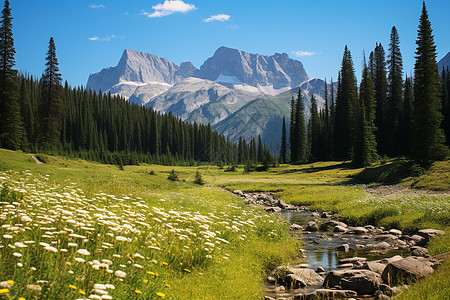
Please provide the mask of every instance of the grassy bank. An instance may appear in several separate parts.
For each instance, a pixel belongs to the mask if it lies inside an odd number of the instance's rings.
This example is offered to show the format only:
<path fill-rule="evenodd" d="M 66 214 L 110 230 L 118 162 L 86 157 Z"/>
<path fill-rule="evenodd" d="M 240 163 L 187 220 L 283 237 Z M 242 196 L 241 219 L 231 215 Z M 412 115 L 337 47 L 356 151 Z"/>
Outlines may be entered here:
<path fill-rule="evenodd" d="M 118 167 L 46 156 L 46 165 L 36 165 L 29 155 L 0 149 L 0 181 L 2 185 L 2 204 L 0 208 L 0 279 L 3 296 L 14 298 L 76 298 L 105 293 L 117 299 L 140 299 L 159 298 L 248 299 L 262 296 L 263 288 L 262 278 L 265 272 L 296 254 L 298 242 L 290 238 L 286 224 L 258 210 L 247 207 L 237 198 L 217 187 L 200 187 L 192 183 L 197 168 L 180 168 L 180 182 L 168 182 L 167 176 L 171 168 L 158 166 L 127 166 L 122 172 Z"/>

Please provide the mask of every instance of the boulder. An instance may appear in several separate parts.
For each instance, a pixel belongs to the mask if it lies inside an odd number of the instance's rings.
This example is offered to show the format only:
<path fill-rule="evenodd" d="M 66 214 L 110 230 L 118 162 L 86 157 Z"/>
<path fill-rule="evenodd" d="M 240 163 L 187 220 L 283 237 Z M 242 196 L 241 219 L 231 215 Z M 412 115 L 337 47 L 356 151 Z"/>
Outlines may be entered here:
<path fill-rule="evenodd" d="M 306 231 L 318 231 L 319 229 L 319 228 L 316 222 L 312 221 L 309 221 L 305 228 Z"/>
<path fill-rule="evenodd" d="M 379 242 L 381 243 L 374 244 L 372 247 L 375 249 L 383 250 L 387 250 L 393 248 L 393 246 L 386 242 Z"/>
<path fill-rule="evenodd" d="M 282 200 L 278 200 L 277 205 L 279 208 L 283 209 L 287 209 L 288 205 L 283 201 Z"/>
<path fill-rule="evenodd" d="M 319 267 L 316 269 L 316 273 L 321 273 L 325 271 L 323 267 Z"/>
<path fill-rule="evenodd" d="M 368 230 L 366 228 L 362 227 L 352 227 L 351 230 L 356 234 L 363 234 L 368 233 Z"/>
<path fill-rule="evenodd" d="M 316 285 L 320 285 L 322 284 L 324 279 L 319 275 L 312 269 L 304 268 L 297 268 L 289 267 L 289 271 L 298 276 L 302 279 L 306 286 Z"/>
<path fill-rule="evenodd" d="M 367 270 L 344 270 L 342 271 L 333 271 L 329 272 L 324 281 L 323 286 L 326 287 L 330 287 L 339 286 L 343 289 L 353 290 L 359 294 L 359 295 L 370 294 L 370 295 L 374 293 L 382 283 L 381 277 L 378 273 Z"/>
<path fill-rule="evenodd" d="M 384 270 L 382 274 L 382 278 L 384 283 L 394 286 L 416 280 L 424 277 L 430 274 L 434 271 L 432 267 L 432 263 L 428 261 L 411 256 L 400 260 L 394 261 L 388 264 Z"/>
<path fill-rule="evenodd" d="M 346 268 L 351 268 L 349 269 L 353 268 L 354 264 L 353 266 L 353 263 L 344 263 L 346 264 L 342 264 L 337 267 L 342 269 Z"/>
<path fill-rule="evenodd" d="M 339 251 L 348 252 L 350 248 L 351 247 L 347 244 L 343 244 L 343 245 L 337 247 L 336 250 Z"/>
<path fill-rule="evenodd" d="M 292 230 L 303 230 L 303 226 L 297 224 L 293 224 L 291 225 L 290 225 L 289 229 Z"/>
<path fill-rule="evenodd" d="M 296 289 L 305 287 L 307 285 L 303 278 L 298 275 L 294 274 L 288 274 L 285 279 L 285 284 L 288 289 Z"/>
<path fill-rule="evenodd" d="M 403 257 L 399 255 L 394 255 L 396 256 L 393 256 L 389 258 L 385 258 L 380 260 L 379 262 L 384 264 L 386 265 L 390 263 L 395 261 L 402 260 L 403 258 Z"/>
<path fill-rule="evenodd" d="M 418 231 L 418 234 L 423 236 L 427 236 L 431 238 L 432 237 L 444 235 L 445 233 L 444 231 L 435 229 L 423 229 Z"/>
<path fill-rule="evenodd" d="M 245 194 L 240 190 L 235 190 L 234 189 L 233 194 L 237 195 L 242 196 Z"/>
<path fill-rule="evenodd" d="M 397 236 L 401 236 L 402 235 L 402 231 L 396 229 L 393 229 L 389 230 L 389 233 Z"/>
<path fill-rule="evenodd" d="M 271 284 L 275 284 L 276 282 L 276 278 L 272 277 L 273 276 L 268 276 L 266 280 L 267 282 L 267 283 Z"/>
<path fill-rule="evenodd" d="M 358 296 L 357 295 L 357 293 L 353 291 L 349 290 L 342 290 L 322 289 L 318 289 L 306 295 L 298 295 L 294 296 L 294 300 L 306 300 L 327 299 L 346 299 L 354 297 Z"/>
<path fill-rule="evenodd" d="M 336 225 L 333 229 L 333 232 L 344 232 L 344 233 L 348 231 L 348 229 L 342 226 L 337 225 L 337 227 Z"/>
<path fill-rule="evenodd" d="M 410 238 L 410 240 L 414 241 L 415 245 L 420 246 L 425 246 L 427 242 L 427 238 L 423 237 L 425 236 L 419 235 L 412 235 Z"/>
<path fill-rule="evenodd" d="M 279 207 L 268 207 L 264 209 L 266 210 L 264 211 L 269 212 L 281 212 L 282 209 Z"/>
<path fill-rule="evenodd" d="M 422 247 L 418 246 L 415 246 L 410 248 L 412 256 L 427 257 L 429 256 L 429 253 L 427 248 Z"/>
<path fill-rule="evenodd" d="M 352 258 L 347 258 L 339 260 L 339 263 L 342 264 L 348 263 L 363 262 L 367 261 L 367 258 L 359 257 L 350 257 Z"/>
<path fill-rule="evenodd" d="M 370 261 L 363 263 L 363 265 L 358 269 L 364 269 L 372 271 L 377 273 L 381 275 L 383 272 L 386 266 L 386 264 L 381 263 L 378 261 Z"/>
<path fill-rule="evenodd" d="M 324 212 L 319 216 L 322 218 L 329 218 L 331 216 L 328 212 Z"/>

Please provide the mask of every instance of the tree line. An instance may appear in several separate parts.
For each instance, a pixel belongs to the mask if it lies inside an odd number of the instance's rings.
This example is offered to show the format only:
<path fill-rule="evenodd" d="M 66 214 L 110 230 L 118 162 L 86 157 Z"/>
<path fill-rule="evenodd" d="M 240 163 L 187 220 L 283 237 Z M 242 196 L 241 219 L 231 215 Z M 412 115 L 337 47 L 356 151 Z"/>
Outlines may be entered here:
<path fill-rule="evenodd" d="M 300 90 L 296 99 L 291 101 L 289 148 L 287 143 L 285 123 L 283 118 L 280 160 L 283 164 L 289 161 L 288 152 L 290 152 L 290 163 L 297 163 L 324 160 L 351 160 L 354 166 L 367 166 L 375 162 L 382 156 L 392 157 L 407 156 L 420 163 L 446 159 L 450 137 L 450 71 L 444 68 L 439 75 L 436 59 L 436 48 L 426 6 L 424 1 L 419 23 L 414 71 L 414 76 L 403 78 L 403 65 L 398 32 L 395 26 L 391 30 L 387 59 L 385 51 L 381 43 L 377 43 L 375 49 L 370 53 L 368 63 L 364 58 L 361 82 L 358 88 L 350 50 L 345 46 L 341 67 L 338 74 L 336 100 L 332 83 L 330 93 L 325 80 L 325 106 L 318 112 L 316 99 L 312 95 L 310 117 L 307 123 L 304 118 L 304 106 Z"/>
<path fill-rule="evenodd" d="M 0 35 L 0 147 L 9 149 L 57 154 L 120 165 L 143 163 L 176 164 L 192 164 L 203 162 L 218 164 L 231 164 L 235 163 L 273 161 L 273 157 L 259 138 L 258 143 L 253 137 L 249 143 L 240 138 L 239 144 L 233 143 L 212 129 L 210 125 L 184 123 L 181 119 L 171 114 L 161 114 L 152 109 L 132 104 L 121 97 L 87 90 L 82 87 L 72 88 L 67 82 L 63 85 L 58 63 L 54 39 L 50 38 L 46 60 L 45 70 L 41 78 L 18 73 L 14 68 L 14 58 L 15 52 L 12 28 L 12 18 L 8 0 L 6 0 L 1 16 Z"/>

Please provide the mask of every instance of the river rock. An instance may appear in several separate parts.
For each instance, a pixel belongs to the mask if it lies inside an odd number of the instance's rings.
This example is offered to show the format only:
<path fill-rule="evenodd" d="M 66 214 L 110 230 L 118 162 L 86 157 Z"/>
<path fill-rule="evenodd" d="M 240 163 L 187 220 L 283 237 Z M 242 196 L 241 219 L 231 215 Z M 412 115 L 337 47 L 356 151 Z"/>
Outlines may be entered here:
<path fill-rule="evenodd" d="M 364 264 L 360 267 L 357 268 L 361 269 L 364 269 L 372 271 L 377 273 L 381 275 L 383 272 L 386 266 L 386 264 L 384 264 L 378 261 L 370 261 L 363 263 Z"/>
<path fill-rule="evenodd" d="M 281 286 L 278 286 L 273 290 L 277 293 L 282 293 L 286 291 L 284 290 L 286 290 L 284 286 L 280 285 Z"/>
<path fill-rule="evenodd" d="M 288 269 L 294 273 L 292 274 L 294 274 L 300 277 L 306 285 L 307 286 L 316 285 L 320 285 L 322 284 L 324 279 L 319 275 L 312 269 L 304 268 L 295 268 L 291 267 Z"/>
<path fill-rule="evenodd" d="M 396 229 L 393 229 L 389 230 L 389 233 L 397 236 L 401 236 L 403 234 L 402 231 Z"/>
<path fill-rule="evenodd" d="M 288 206 L 284 201 L 280 200 L 278 200 L 277 205 L 278 207 L 282 209 L 286 209 Z"/>
<path fill-rule="evenodd" d="M 330 212 L 324 212 L 319 216 L 322 218 L 328 218 L 332 216 L 328 213 Z"/>
<path fill-rule="evenodd" d="M 264 209 L 266 210 L 264 211 L 269 212 L 281 212 L 282 209 L 279 207 L 268 207 Z"/>
<path fill-rule="evenodd" d="M 440 236 L 445 234 L 445 232 L 441 230 L 433 229 L 423 229 L 418 231 L 418 234 L 423 235 L 427 235 L 425 236 L 431 237 Z"/>
<path fill-rule="evenodd" d="M 319 229 L 319 228 L 316 222 L 312 221 L 309 221 L 306 226 L 305 229 L 307 231 L 318 231 Z"/>
<path fill-rule="evenodd" d="M 339 263 L 342 264 L 348 263 L 363 262 L 367 261 L 367 258 L 359 257 L 350 257 L 352 258 L 347 258 L 339 260 Z"/>
<path fill-rule="evenodd" d="M 362 227 L 353 227 L 350 229 L 353 233 L 358 234 L 363 234 L 368 233 L 368 230 L 366 228 Z"/>
<path fill-rule="evenodd" d="M 267 283 L 271 284 L 275 284 L 276 282 L 276 278 L 272 277 L 273 276 L 268 276 L 266 280 L 267 280 Z"/>
<path fill-rule="evenodd" d="M 325 272 L 325 271 L 323 267 L 319 267 L 316 269 L 316 273 L 320 273 Z"/>
<path fill-rule="evenodd" d="M 336 226 L 333 228 L 333 232 L 342 232 L 344 233 L 348 231 L 348 229 L 342 226 L 336 225 L 338 226 Z"/>
<path fill-rule="evenodd" d="M 290 274 L 286 276 L 285 281 L 286 287 L 289 289 L 296 289 L 304 287 L 307 285 L 305 281 L 299 276 L 295 274 Z"/>
<path fill-rule="evenodd" d="M 240 190 L 235 190 L 234 189 L 233 194 L 241 196 L 244 196 L 244 193 Z"/>
<path fill-rule="evenodd" d="M 336 250 L 339 251 L 348 252 L 350 248 L 351 247 L 347 244 L 343 244 L 343 245 L 337 247 Z"/>
<path fill-rule="evenodd" d="M 393 262 L 400 260 L 404 259 L 403 258 L 403 257 L 399 255 L 394 255 L 396 256 L 393 256 L 389 258 L 384 258 L 379 261 L 379 262 L 384 264 L 386 265 Z"/>
<path fill-rule="evenodd" d="M 389 243 L 385 242 L 379 242 L 381 243 L 374 244 L 372 247 L 375 249 L 383 250 L 387 250 L 393 248 Z"/>
<path fill-rule="evenodd" d="M 294 223 L 295 224 L 290 225 L 290 230 L 303 230 L 303 226 L 299 225 Z"/>
<path fill-rule="evenodd" d="M 413 241 L 414 241 L 415 245 L 420 246 L 425 246 L 427 241 L 427 240 L 424 236 L 420 235 L 415 234 L 417 235 L 413 235 L 409 238 Z"/>
<path fill-rule="evenodd" d="M 412 256 L 416 256 L 425 257 L 429 256 L 429 253 L 427 248 L 422 247 L 418 246 L 415 246 L 410 248 Z"/>
<path fill-rule="evenodd" d="M 387 265 L 382 274 L 382 278 L 384 283 L 395 286 L 400 284 L 407 283 L 410 281 L 414 281 L 420 278 L 422 278 L 432 273 L 433 272 L 432 263 L 428 261 L 414 257 L 408 257 L 403 259 L 392 262 Z"/>
<path fill-rule="evenodd" d="M 353 266 L 353 263 L 344 263 L 346 264 L 342 264 L 337 267 L 342 269 L 346 268 L 353 268 L 354 264 Z"/>
<path fill-rule="evenodd" d="M 373 272 L 369 270 L 345 270 L 341 271 L 333 271 L 329 272 L 324 281 L 323 286 L 326 287 L 330 287 L 339 286 L 344 289 L 352 290 L 356 292 L 360 295 L 369 294 L 373 294 L 377 290 L 379 286 L 382 282 L 380 274 Z"/>
<path fill-rule="evenodd" d="M 344 290 L 324 289 L 318 289 L 306 295 L 298 295 L 294 296 L 294 300 L 307 300 L 328 299 L 346 299 L 357 296 L 357 293 L 351 290 Z"/>

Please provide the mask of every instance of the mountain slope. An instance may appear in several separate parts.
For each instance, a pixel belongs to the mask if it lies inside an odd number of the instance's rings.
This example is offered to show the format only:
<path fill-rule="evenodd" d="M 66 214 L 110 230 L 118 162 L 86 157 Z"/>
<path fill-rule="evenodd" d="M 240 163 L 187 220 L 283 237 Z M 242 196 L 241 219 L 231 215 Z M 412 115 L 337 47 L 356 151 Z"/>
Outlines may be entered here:
<path fill-rule="evenodd" d="M 440 73 L 441 73 L 443 68 L 447 68 L 447 66 L 450 70 L 450 52 L 448 52 L 438 63 L 438 68 Z"/>

